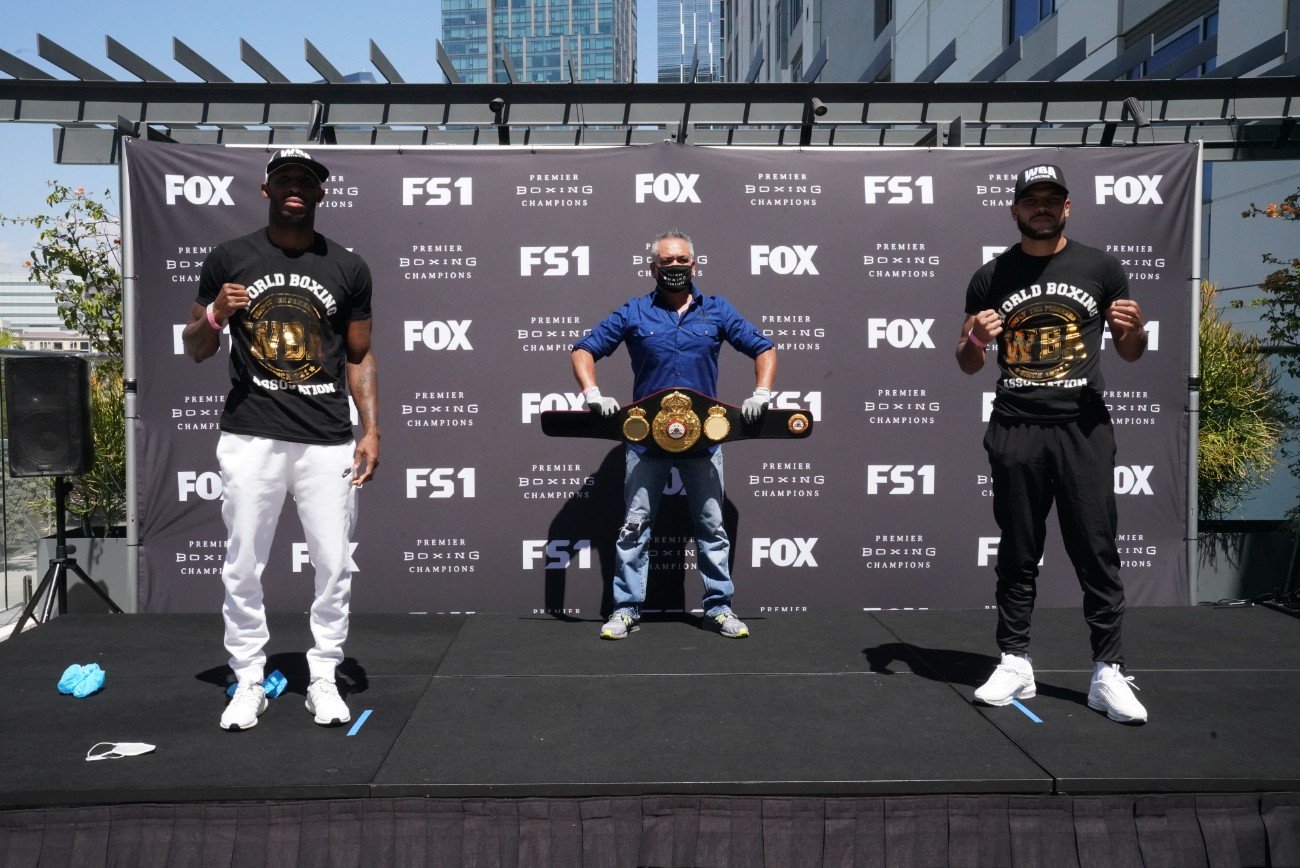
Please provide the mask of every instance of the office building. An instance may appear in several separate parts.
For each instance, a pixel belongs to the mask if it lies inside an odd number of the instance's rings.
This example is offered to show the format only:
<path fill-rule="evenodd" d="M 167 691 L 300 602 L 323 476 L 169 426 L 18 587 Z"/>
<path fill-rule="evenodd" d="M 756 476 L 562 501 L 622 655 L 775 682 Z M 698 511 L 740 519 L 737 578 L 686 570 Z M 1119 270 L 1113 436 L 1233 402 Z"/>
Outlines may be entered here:
<path fill-rule="evenodd" d="M 634 77 L 636 54 L 636 8 L 633 0 L 442 0 L 442 42 L 462 82 L 475 83 L 505 81 L 504 55 L 512 62 L 518 82 L 569 82 L 571 65 L 574 80 L 594 82 L 632 82 Z"/>
<path fill-rule="evenodd" d="M 658 0 L 657 29 L 657 80 L 662 83 L 689 81 L 694 66 L 694 81 L 703 82 L 722 81 L 723 41 L 721 13 L 722 0 Z M 698 66 L 693 65 L 698 54 Z"/>
<path fill-rule="evenodd" d="M 63 319 L 59 314 L 53 290 L 44 285 L 34 283 L 15 274 L 0 274 L 0 327 L 12 332 L 31 331 L 55 331 L 63 328 Z"/>
<path fill-rule="evenodd" d="M 996 0 L 989 2 L 935 0 L 722 0 L 727 27 L 724 70 L 727 80 L 742 80 L 756 57 L 762 62 L 757 81 L 798 81 L 825 41 L 829 57 L 820 81 L 916 81 L 952 44 L 956 57 L 938 76 L 937 81 L 981 80 L 979 75 L 1017 39 L 1022 39 L 1022 58 L 996 77 L 1000 80 L 1026 80 L 1084 40 L 1082 61 L 1061 76 L 1061 80 L 1082 79 L 1133 46 L 1154 36 L 1157 53 L 1133 75 L 1140 78 L 1211 41 L 1217 41 L 1217 57 L 1234 57 L 1280 31 L 1291 30 L 1291 46 L 1300 34 L 1300 4 L 1283 0 Z"/>

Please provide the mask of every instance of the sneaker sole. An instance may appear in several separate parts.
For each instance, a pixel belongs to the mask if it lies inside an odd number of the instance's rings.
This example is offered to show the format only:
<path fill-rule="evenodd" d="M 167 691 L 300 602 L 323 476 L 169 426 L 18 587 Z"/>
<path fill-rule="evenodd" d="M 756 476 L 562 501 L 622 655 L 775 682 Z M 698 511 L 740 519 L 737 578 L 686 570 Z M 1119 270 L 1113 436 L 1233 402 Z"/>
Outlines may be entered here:
<path fill-rule="evenodd" d="M 1140 725 L 1147 723 L 1147 717 L 1131 717 L 1113 712 L 1104 702 L 1098 701 L 1095 702 L 1091 697 L 1087 702 L 1088 707 L 1096 711 L 1103 712 L 1110 720 L 1124 724 Z"/>
<path fill-rule="evenodd" d="M 604 630 L 601 631 L 600 638 L 608 640 L 619 640 L 626 639 L 633 632 L 637 631 L 639 627 L 635 625 L 622 634 L 618 634 Z"/>
<path fill-rule="evenodd" d="M 1036 688 L 1031 688 L 1027 692 L 1022 690 L 1003 700 L 998 701 L 990 700 L 975 696 L 974 699 L 977 703 L 993 707 L 1003 707 L 1010 704 L 1014 701 L 1022 699 L 1033 699 L 1036 695 Z"/>
<path fill-rule="evenodd" d="M 719 634 L 725 638 L 741 639 L 745 638 L 749 638 L 750 635 L 748 630 L 736 633 L 727 633 L 719 631 Z"/>

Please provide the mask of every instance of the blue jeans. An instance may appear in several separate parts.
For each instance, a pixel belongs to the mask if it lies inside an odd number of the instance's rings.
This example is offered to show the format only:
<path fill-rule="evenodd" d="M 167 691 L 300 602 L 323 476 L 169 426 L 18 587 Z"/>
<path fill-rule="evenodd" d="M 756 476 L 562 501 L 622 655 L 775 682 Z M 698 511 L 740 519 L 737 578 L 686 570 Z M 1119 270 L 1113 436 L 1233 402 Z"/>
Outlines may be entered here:
<path fill-rule="evenodd" d="M 627 448 L 624 489 L 626 509 L 624 522 L 620 529 L 616 545 L 617 562 L 613 584 L 613 601 L 616 608 L 638 618 L 646 594 L 649 559 L 647 547 L 660 501 L 675 465 L 680 476 L 694 523 L 698 556 L 697 560 L 704 586 L 703 609 L 709 617 L 729 608 L 734 589 L 729 573 L 730 542 L 723 524 L 723 459 L 720 447 L 712 455 L 686 458 L 651 456 Z"/>

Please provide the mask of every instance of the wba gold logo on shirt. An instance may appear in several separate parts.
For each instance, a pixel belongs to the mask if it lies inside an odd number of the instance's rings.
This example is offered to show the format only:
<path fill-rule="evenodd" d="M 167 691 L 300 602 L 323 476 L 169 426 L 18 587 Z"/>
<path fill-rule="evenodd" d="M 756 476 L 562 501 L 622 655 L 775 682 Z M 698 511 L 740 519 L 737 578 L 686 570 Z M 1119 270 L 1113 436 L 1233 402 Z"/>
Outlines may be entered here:
<path fill-rule="evenodd" d="M 998 338 L 1009 374 L 1021 380 L 1038 383 L 1061 380 L 1080 362 L 1087 358 L 1087 350 L 1080 329 L 1084 314 L 1063 299 L 1072 300 L 1083 306 L 1090 315 L 1097 312 L 1096 300 L 1086 292 L 1068 284 L 1049 282 L 1045 288 L 1036 284 L 1014 294 L 1001 306 L 1007 317 L 1004 331 Z"/>

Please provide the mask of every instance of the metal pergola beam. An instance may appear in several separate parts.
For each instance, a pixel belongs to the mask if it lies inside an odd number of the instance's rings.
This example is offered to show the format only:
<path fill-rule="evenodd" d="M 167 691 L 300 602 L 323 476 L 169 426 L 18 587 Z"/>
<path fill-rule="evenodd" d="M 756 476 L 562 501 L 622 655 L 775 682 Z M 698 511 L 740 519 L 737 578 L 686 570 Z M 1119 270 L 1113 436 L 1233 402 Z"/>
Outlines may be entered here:
<path fill-rule="evenodd" d="M 1293 158 L 1300 145 L 1293 124 L 1282 125 L 1300 115 L 1300 80 L 1295 76 L 1177 80 L 1014 82 L 879 82 L 628 84 L 517 83 L 507 86 L 515 144 L 635 144 L 661 141 L 674 125 L 678 140 L 702 144 L 835 145 L 871 146 L 910 145 L 933 139 L 936 127 L 962 118 L 962 145 L 1101 145 L 1107 125 L 1114 127 L 1106 144 L 1123 145 L 1203 141 L 1210 159 Z M 279 145 L 304 142 L 313 101 L 321 103 L 341 145 L 409 146 L 426 144 L 499 145 L 502 115 L 489 104 L 502 94 L 502 84 L 91 81 L 32 78 L 0 79 L 0 122 L 56 124 L 56 153 L 66 162 L 111 162 L 116 159 L 119 118 L 185 142 Z M 1152 124 L 1139 137 L 1122 112 L 1129 96 L 1141 103 Z M 825 109 L 809 132 L 806 111 L 815 97 Z"/>

